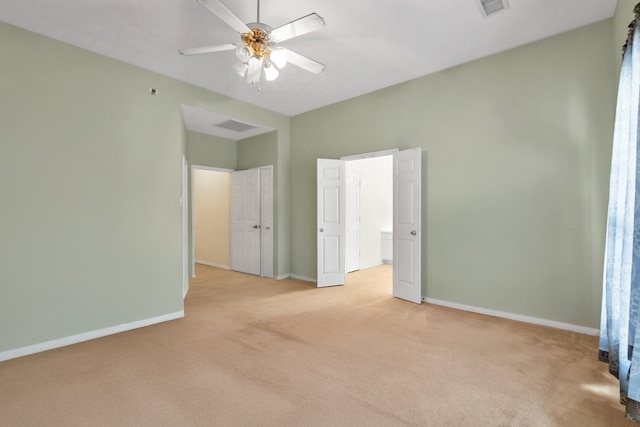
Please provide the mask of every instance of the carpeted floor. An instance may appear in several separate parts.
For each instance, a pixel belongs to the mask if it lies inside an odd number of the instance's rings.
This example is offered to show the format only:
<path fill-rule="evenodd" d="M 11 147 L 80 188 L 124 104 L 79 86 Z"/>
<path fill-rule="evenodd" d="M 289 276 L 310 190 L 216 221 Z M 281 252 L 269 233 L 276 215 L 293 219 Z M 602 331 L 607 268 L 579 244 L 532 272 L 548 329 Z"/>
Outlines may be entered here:
<path fill-rule="evenodd" d="M 312 284 L 295 280 L 273 281 L 199 265 L 185 304 L 186 318 L 0 363 L 0 426 L 491 426 L 636 426 L 624 418 L 624 408 L 617 402 L 617 382 L 607 374 L 607 366 L 597 361 L 597 338 L 589 336 L 468 313 L 427 304 L 415 305 L 391 297 L 391 267 L 386 265 L 350 274 L 345 287 L 317 289 Z"/>

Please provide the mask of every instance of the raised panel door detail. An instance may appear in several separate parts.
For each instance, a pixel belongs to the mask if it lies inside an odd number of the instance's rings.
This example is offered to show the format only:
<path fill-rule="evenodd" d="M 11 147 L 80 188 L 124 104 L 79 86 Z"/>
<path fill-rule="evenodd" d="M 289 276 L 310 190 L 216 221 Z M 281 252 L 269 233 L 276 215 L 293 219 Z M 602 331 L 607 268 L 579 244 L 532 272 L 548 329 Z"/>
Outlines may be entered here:
<path fill-rule="evenodd" d="M 345 244 L 345 210 L 344 191 L 345 187 L 344 170 L 345 166 L 343 161 L 327 159 L 317 159 L 317 166 L 317 287 L 343 285 L 345 281 L 345 256 L 344 252 Z"/>
<path fill-rule="evenodd" d="M 324 207 L 323 212 L 322 221 L 325 225 L 330 224 L 338 224 L 340 221 L 340 187 L 329 187 L 323 189 L 324 197 Z"/>
<path fill-rule="evenodd" d="M 421 303 L 421 183 L 421 149 L 412 149 L 398 152 L 394 154 L 394 200 L 393 213 L 394 217 L 393 226 L 393 296 L 416 303 Z"/>

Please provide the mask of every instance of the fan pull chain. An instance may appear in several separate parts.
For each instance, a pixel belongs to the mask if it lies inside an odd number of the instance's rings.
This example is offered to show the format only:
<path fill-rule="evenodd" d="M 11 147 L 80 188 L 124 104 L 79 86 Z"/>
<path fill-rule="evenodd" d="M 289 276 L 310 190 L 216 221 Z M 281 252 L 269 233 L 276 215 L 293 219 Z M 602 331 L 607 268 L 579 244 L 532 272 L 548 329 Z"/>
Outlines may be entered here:
<path fill-rule="evenodd" d="M 260 23 L 260 0 L 257 0 L 257 23 Z"/>

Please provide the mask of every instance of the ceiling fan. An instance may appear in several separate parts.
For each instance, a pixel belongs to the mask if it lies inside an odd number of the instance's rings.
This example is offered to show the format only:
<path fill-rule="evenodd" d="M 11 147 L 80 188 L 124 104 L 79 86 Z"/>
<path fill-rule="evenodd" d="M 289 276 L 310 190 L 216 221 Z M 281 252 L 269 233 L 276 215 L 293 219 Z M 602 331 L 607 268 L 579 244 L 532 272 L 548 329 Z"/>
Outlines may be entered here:
<path fill-rule="evenodd" d="M 254 84 L 259 83 L 263 72 L 267 81 L 275 80 L 279 74 L 278 69 L 282 69 L 286 64 L 290 63 L 312 73 L 319 73 L 324 70 L 325 65 L 280 46 L 276 46 L 280 42 L 318 30 L 325 27 L 324 19 L 315 13 L 310 14 L 288 23 L 274 29 L 267 25 L 260 22 L 260 0 L 257 0 L 257 22 L 245 24 L 231 12 L 219 0 L 196 0 L 202 5 L 208 9 L 240 34 L 240 43 L 234 43 L 183 49 L 178 52 L 183 55 L 192 55 L 234 50 L 240 62 L 233 65 L 234 70 L 242 77 L 246 77 L 247 83 Z"/>

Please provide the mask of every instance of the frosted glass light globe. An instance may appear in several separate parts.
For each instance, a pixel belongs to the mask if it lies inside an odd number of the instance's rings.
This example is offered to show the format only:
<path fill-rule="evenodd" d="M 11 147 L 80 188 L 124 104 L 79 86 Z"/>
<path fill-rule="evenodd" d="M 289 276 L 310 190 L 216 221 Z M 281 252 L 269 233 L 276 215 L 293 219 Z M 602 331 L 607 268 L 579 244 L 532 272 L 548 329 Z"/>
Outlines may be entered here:
<path fill-rule="evenodd" d="M 238 46 L 235 51 L 236 55 L 237 58 L 242 62 L 246 62 L 252 57 L 252 53 L 250 49 L 246 46 Z"/>
<path fill-rule="evenodd" d="M 275 66 L 269 64 L 264 67 L 265 77 L 266 81 L 272 81 L 276 79 L 279 75 L 279 73 Z"/>
<path fill-rule="evenodd" d="M 276 66 L 281 69 L 287 64 L 287 54 L 285 49 L 281 47 L 278 47 L 273 50 L 270 54 L 270 58 L 272 63 Z"/>

